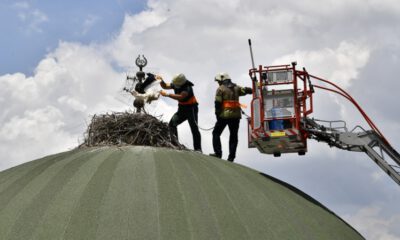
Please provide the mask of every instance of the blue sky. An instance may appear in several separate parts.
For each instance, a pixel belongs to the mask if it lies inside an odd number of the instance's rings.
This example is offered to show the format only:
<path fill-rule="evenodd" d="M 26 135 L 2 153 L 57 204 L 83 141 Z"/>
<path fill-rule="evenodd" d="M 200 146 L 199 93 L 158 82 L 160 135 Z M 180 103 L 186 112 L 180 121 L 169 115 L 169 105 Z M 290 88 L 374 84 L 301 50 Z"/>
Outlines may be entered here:
<path fill-rule="evenodd" d="M 51 154 L 72 149 L 81 142 L 91 115 L 114 111 L 132 110 L 132 97 L 121 92 L 127 72 L 134 73 L 134 58 L 143 53 L 149 61 L 146 70 L 163 75 L 167 82 L 174 74 L 182 72 L 195 84 L 195 94 L 200 103 L 199 112 L 199 126 L 210 129 L 215 123 L 214 109 L 215 73 L 228 72 L 235 82 L 244 86 L 250 86 L 248 70 L 251 66 L 247 39 L 252 38 L 256 65 L 286 64 L 297 60 L 299 68 L 304 66 L 311 74 L 331 80 L 347 90 L 360 104 L 396 149 L 400 150 L 400 112 L 397 105 L 400 82 L 396 77 L 400 75 L 400 2 L 393 0 L 338 0 L 334 1 L 294 0 L 275 1 L 271 0 L 160 0 L 138 1 L 131 0 L 109 1 L 86 0 L 82 1 L 17 1 L 3 0 L 0 4 L 0 50 L 0 156 L 7 156 L 7 160 L 0 161 L 0 170 Z M 308 153 L 301 158 L 291 153 L 278 158 L 260 154 L 256 149 L 247 149 L 247 125 L 241 120 L 239 143 L 236 162 L 273 176 L 295 186 L 315 198 L 347 221 L 369 239 L 400 239 L 399 187 L 374 163 L 365 154 L 342 151 L 310 140 Z M 318 91 L 314 94 L 314 112 L 311 117 L 327 120 L 347 120 L 349 129 L 359 124 L 366 126 L 356 109 L 341 98 Z M 149 112 L 167 122 L 176 110 L 176 101 L 162 98 L 148 106 Z M 189 125 L 185 123 L 178 127 L 181 142 L 189 147 L 193 146 Z M 204 154 L 212 153 L 211 132 L 201 131 Z M 226 129 L 222 136 L 223 153 L 226 158 L 229 133 Z M 251 97 L 245 97 L 240 101 L 249 104 Z"/>
<path fill-rule="evenodd" d="M 117 33 L 124 19 L 126 13 L 130 14 L 138 12 L 146 7 L 146 2 L 141 0 L 99 0 L 94 3 L 90 0 L 74 0 L 68 1 L 54 0 L 41 0 L 19 1 L 4 0 L 0 2 L 0 27 L 2 34 L 0 41 L 2 48 L 0 59 L 0 74 L 16 72 L 20 72 L 31 75 L 39 60 L 46 54 L 58 46 L 59 41 L 68 41 L 84 43 L 108 41 L 112 35 Z"/>

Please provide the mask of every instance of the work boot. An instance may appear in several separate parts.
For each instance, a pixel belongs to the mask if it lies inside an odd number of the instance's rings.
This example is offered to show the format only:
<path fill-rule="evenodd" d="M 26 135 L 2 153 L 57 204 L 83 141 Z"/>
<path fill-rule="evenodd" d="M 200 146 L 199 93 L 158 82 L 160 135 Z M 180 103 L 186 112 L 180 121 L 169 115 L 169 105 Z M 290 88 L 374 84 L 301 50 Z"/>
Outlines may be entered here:
<path fill-rule="evenodd" d="M 216 153 L 212 153 L 208 155 L 210 156 L 220 158 L 223 156 L 221 155 Z"/>
<path fill-rule="evenodd" d="M 193 151 L 200 153 L 202 153 L 202 150 L 200 149 L 196 149 Z"/>
<path fill-rule="evenodd" d="M 231 154 L 229 154 L 227 160 L 227 161 L 234 162 L 235 156 Z"/>

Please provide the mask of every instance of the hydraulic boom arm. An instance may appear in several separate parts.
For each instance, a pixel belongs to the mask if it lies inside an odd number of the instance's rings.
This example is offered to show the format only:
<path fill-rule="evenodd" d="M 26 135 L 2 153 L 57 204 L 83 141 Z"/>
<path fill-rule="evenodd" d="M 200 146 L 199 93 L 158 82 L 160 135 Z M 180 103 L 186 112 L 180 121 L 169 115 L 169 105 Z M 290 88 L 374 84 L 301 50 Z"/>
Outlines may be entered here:
<path fill-rule="evenodd" d="M 400 185 L 400 154 L 383 138 L 379 134 L 373 130 L 366 131 L 358 126 L 349 132 L 346 127 L 345 122 L 341 121 L 324 121 L 307 118 L 303 123 L 304 128 L 308 133 L 308 137 L 316 140 L 326 142 L 329 146 L 333 146 L 345 150 L 351 151 L 364 152 L 386 173 L 398 184 Z M 338 122 L 342 124 L 341 126 L 337 126 Z M 327 127 L 320 122 L 322 122 L 328 125 Z"/>
<path fill-rule="evenodd" d="M 297 153 L 303 156 L 307 151 L 307 138 L 325 142 L 330 146 L 350 151 L 364 152 L 387 174 L 400 186 L 400 155 L 391 145 L 371 119 L 350 94 L 333 82 L 310 74 L 303 67 L 303 71 L 297 70 L 295 61 L 290 65 L 260 66 L 257 69 L 254 63 L 250 39 L 249 44 L 252 61 L 252 68 L 248 71 L 253 84 L 253 98 L 251 102 L 251 116 L 248 122 L 248 131 L 249 147 L 256 147 L 261 153 L 272 154 L 277 158 L 283 153 Z M 313 111 L 313 94 L 316 89 L 327 91 L 340 95 L 353 104 L 371 128 L 368 132 L 359 126 L 348 132 L 345 121 L 324 121 L 308 118 Z"/>

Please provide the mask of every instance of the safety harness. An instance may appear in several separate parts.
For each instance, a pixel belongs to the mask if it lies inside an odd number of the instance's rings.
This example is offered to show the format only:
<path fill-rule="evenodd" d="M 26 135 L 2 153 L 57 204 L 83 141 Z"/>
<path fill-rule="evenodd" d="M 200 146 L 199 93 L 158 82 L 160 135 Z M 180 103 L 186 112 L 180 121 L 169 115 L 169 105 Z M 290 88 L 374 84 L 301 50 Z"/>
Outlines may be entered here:
<path fill-rule="evenodd" d="M 189 105 L 193 105 L 198 103 L 196 98 L 194 95 L 192 96 L 187 100 L 185 101 L 179 101 L 179 105 L 185 105 L 183 106 Z"/>

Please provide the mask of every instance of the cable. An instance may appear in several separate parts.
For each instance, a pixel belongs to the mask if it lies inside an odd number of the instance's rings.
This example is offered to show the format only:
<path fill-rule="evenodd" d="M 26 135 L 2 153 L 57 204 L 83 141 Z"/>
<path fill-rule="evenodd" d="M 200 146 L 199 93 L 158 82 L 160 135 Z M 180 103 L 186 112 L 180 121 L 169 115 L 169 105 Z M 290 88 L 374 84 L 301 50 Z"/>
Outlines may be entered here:
<path fill-rule="evenodd" d="M 389 142 L 388 141 L 377 127 L 365 112 L 355 100 L 355 99 L 351 97 L 351 95 L 341 88 L 335 84 L 327 80 L 311 75 L 309 75 L 310 77 L 328 84 L 334 87 L 340 91 L 316 85 L 313 85 L 318 88 L 336 93 L 344 97 L 352 103 L 359 111 L 369 125 L 374 131 L 378 133 L 379 136 L 383 139 L 385 143 L 391 146 Z"/>
<path fill-rule="evenodd" d="M 351 102 L 353 103 L 363 116 L 372 129 L 374 129 L 380 135 L 384 138 L 383 135 L 372 121 L 369 117 L 364 111 L 352 97 L 346 91 L 342 89 L 338 86 L 326 80 L 319 78 L 314 77 L 319 80 L 322 81 L 331 85 L 335 87 L 341 91 L 341 92 L 336 91 L 331 89 L 324 89 L 326 90 L 334 92 L 339 94 L 345 97 Z M 313 77 L 315 76 L 311 76 Z"/>

